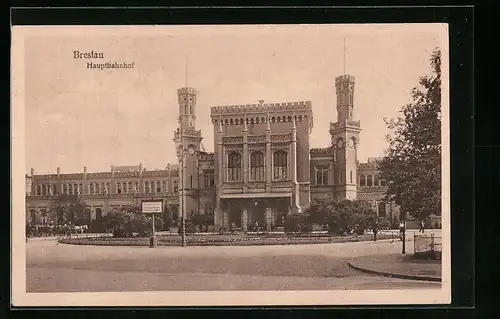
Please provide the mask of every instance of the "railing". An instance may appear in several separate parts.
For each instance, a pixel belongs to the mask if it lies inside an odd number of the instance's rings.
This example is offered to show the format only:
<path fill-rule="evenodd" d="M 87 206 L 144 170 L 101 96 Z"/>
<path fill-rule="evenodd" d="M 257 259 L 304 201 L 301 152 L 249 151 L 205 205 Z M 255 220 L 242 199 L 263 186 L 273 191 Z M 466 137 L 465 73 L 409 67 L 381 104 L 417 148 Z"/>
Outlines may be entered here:
<path fill-rule="evenodd" d="M 437 236 L 433 233 L 429 235 L 419 235 L 415 233 L 414 236 L 414 254 L 418 256 L 419 255 L 432 255 L 436 256 L 440 258 L 442 249 L 442 236 Z"/>

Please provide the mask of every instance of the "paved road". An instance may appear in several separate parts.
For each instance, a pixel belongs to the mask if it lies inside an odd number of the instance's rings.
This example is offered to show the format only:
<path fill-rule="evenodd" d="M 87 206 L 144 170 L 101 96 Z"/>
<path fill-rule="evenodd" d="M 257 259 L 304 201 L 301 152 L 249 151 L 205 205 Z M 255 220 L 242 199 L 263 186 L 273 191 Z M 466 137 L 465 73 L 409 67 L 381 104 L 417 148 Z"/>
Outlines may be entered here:
<path fill-rule="evenodd" d="M 366 255 L 374 255 L 401 252 L 401 242 L 386 241 L 332 244 L 278 246 L 220 247 L 161 247 L 154 249 L 138 247 L 79 246 L 59 244 L 55 241 L 28 241 L 27 246 L 27 292 L 84 292 L 129 291 L 230 290 L 316 290 L 339 289 L 375 289 L 440 288 L 440 283 L 423 282 L 367 275 L 348 268 L 347 261 L 354 257 Z M 412 253 L 413 245 L 408 243 L 408 252 Z"/>

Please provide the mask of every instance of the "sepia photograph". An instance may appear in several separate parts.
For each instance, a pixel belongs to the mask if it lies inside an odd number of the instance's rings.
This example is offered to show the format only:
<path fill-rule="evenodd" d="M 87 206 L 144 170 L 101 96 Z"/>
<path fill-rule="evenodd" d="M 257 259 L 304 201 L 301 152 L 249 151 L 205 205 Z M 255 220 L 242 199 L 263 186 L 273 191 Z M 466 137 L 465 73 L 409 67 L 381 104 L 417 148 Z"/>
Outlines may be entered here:
<path fill-rule="evenodd" d="M 13 305 L 28 306 L 131 306 L 447 304 L 451 303 L 448 25 L 430 24 L 348 24 L 111 26 L 12 26 L 12 158 L 12 287 Z"/>

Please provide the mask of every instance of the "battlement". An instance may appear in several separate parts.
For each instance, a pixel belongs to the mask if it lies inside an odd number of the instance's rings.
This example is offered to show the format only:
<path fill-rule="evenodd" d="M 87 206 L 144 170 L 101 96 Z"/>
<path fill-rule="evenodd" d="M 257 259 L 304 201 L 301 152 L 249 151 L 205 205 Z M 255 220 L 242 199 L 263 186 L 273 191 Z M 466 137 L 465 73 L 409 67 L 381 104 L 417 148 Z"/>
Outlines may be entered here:
<path fill-rule="evenodd" d="M 214 161 L 215 157 L 214 158 L 214 153 L 201 152 L 200 151 L 199 156 L 200 161 Z"/>
<path fill-rule="evenodd" d="M 196 94 L 196 89 L 191 87 L 183 87 L 176 90 L 178 91 L 178 95 L 187 94 Z"/>
<path fill-rule="evenodd" d="M 330 122 L 330 130 L 334 130 L 346 127 L 361 128 L 360 121 L 354 121 L 344 120 L 346 121 L 336 122 Z"/>
<path fill-rule="evenodd" d="M 311 101 L 300 101 L 298 102 L 274 103 L 251 104 L 243 105 L 219 106 L 215 106 L 211 107 L 211 116 L 230 114 L 259 113 L 276 112 L 282 111 L 305 110 L 312 110 L 312 106 Z"/>
<path fill-rule="evenodd" d="M 378 170 L 378 166 L 377 162 L 366 162 L 364 163 L 358 163 L 357 166 L 358 170 Z"/>
<path fill-rule="evenodd" d="M 326 156 L 333 155 L 333 151 L 332 147 L 328 147 L 324 148 L 314 148 L 310 149 L 310 155 L 314 157 L 315 156 Z"/>
<path fill-rule="evenodd" d="M 355 80 L 354 76 L 348 75 L 342 75 L 335 78 L 335 84 L 338 85 L 342 83 L 354 83 L 355 81 Z"/>

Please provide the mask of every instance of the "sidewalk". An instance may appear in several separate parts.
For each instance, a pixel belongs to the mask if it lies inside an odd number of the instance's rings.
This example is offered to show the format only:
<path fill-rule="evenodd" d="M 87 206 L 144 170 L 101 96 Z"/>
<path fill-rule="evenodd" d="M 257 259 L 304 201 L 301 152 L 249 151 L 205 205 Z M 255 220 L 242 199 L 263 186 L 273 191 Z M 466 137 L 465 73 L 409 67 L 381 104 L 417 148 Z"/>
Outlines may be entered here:
<path fill-rule="evenodd" d="M 442 272 L 441 263 L 436 261 L 417 260 L 413 259 L 413 255 L 390 254 L 392 255 L 368 256 L 359 257 L 349 261 L 349 266 L 357 270 L 368 273 L 390 277 L 415 280 L 434 281 L 441 282 Z"/>

